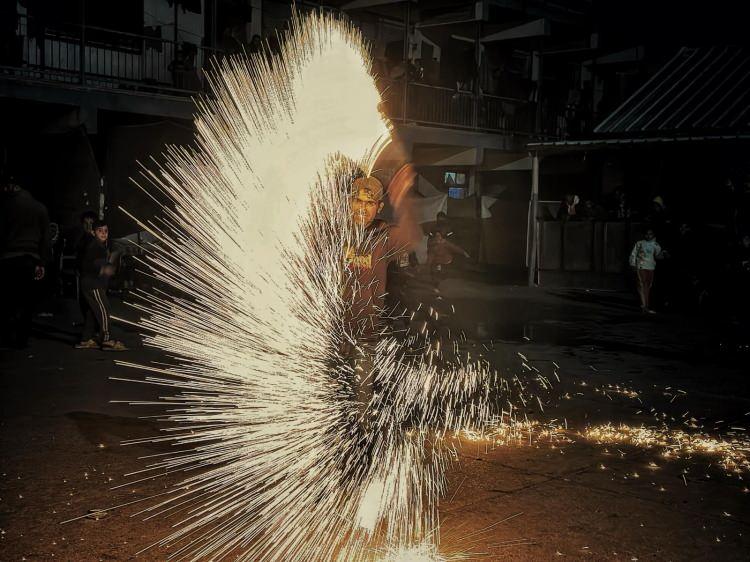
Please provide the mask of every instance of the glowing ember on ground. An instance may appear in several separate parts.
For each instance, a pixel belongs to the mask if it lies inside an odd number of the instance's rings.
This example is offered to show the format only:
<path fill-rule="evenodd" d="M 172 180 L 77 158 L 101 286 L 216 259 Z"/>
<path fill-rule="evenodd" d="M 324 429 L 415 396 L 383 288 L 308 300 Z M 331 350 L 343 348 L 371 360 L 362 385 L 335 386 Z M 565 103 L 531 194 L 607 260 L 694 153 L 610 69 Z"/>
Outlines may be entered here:
<path fill-rule="evenodd" d="M 544 424 L 535 420 L 526 420 L 524 421 L 512 421 L 493 424 L 481 431 L 464 430 L 459 434 L 460 438 L 472 441 L 487 441 L 494 446 L 517 446 L 530 445 L 545 442 L 552 444 L 571 441 L 564 427 L 553 421 Z"/>
<path fill-rule="evenodd" d="M 405 547 L 397 550 L 389 551 L 382 560 L 382 562 L 447 562 L 450 560 L 459 560 L 456 558 L 448 558 L 441 556 L 433 545 L 426 543 L 413 547 Z"/>
<path fill-rule="evenodd" d="M 458 435 L 462 440 L 484 442 L 491 446 L 527 446 L 548 443 L 552 448 L 562 444 L 573 443 L 580 438 L 602 445 L 620 444 L 646 449 L 654 449 L 664 460 L 690 459 L 696 457 L 717 458 L 719 465 L 729 474 L 741 474 L 750 472 L 750 439 L 736 432 L 728 433 L 724 436 L 713 436 L 697 431 L 687 431 L 666 426 L 652 427 L 610 423 L 592 426 L 583 431 L 577 432 L 566 428 L 554 421 L 543 424 L 537 421 L 526 420 L 497 423 L 481 430 L 462 430 Z M 653 471 L 661 468 L 652 460 L 647 467 Z"/>
<path fill-rule="evenodd" d="M 702 433 L 685 431 L 666 427 L 652 427 L 605 424 L 588 428 L 581 435 L 589 440 L 604 444 L 626 444 L 638 447 L 658 450 L 661 456 L 666 459 L 682 459 L 698 456 L 717 457 L 720 465 L 729 473 L 742 473 L 750 471 L 750 440 L 736 436 L 730 436 L 719 438 Z M 658 468 L 654 465 L 650 468 Z"/>

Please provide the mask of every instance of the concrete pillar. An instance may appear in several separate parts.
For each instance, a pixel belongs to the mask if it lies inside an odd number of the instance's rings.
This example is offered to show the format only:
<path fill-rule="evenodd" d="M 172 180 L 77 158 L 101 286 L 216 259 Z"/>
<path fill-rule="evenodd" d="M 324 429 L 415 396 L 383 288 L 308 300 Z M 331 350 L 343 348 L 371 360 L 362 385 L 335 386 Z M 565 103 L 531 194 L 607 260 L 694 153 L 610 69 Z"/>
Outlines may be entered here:
<path fill-rule="evenodd" d="M 537 215 L 539 191 L 539 157 L 537 152 L 532 153 L 532 176 L 530 205 L 529 218 L 529 234 L 530 246 L 528 254 L 528 286 L 532 287 L 536 285 L 537 261 L 537 251 L 539 239 L 539 231 L 536 219 Z"/>
<path fill-rule="evenodd" d="M 250 0 L 251 12 L 251 19 L 248 39 L 251 39 L 254 35 L 258 35 L 262 37 L 262 0 Z"/>
<path fill-rule="evenodd" d="M 478 172 L 479 168 L 483 162 L 484 156 L 484 148 L 478 146 L 475 150 L 475 156 L 473 164 L 468 173 L 467 192 L 467 196 L 477 195 L 478 198 L 480 189 L 479 186 L 480 180 Z"/>

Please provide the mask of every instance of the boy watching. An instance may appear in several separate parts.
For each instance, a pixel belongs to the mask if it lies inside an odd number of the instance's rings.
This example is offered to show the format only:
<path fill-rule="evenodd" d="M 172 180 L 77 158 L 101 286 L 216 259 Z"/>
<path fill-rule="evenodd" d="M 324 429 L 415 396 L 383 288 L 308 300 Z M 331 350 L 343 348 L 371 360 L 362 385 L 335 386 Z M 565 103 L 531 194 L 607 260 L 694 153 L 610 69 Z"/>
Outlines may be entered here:
<path fill-rule="evenodd" d="M 82 349 L 92 349 L 99 348 L 105 351 L 123 351 L 127 349 L 122 342 L 111 339 L 110 324 L 110 306 L 107 295 L 107 289 L 110 277 L 115 274 L 115 267 L 109 261 L 109 252 L 107 246 L 109 233 L 107 223 L 98 219 L 93 225 L 93 238 L 87 246 L 81 260 L 81 293 L 85 302 L 86 310 L 82 340 L 75 348 Z M 95 322 L 98 326 L 101 339 L 99 343 L 93 338 Z"/>
<path fill-rule="evenodd" d="M 453 263 L 453 259 L 454 255 L 460 255 L 468 259 L 469 255 L 464 249 L 450 241 L 449 241 L 441 228 L 437 228 L 428 242 L 428 258 L 427 262 L 429 266 L 432 279 L 436 289 L 439 287 L 440 282 L 443 278 L 446 267 Z"/>

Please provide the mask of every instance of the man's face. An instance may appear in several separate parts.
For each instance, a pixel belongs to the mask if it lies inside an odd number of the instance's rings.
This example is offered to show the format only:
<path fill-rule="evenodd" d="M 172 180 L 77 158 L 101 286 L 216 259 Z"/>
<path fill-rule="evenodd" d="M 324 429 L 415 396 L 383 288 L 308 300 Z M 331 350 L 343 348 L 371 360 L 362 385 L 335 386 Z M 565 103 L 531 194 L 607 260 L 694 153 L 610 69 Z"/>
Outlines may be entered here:
<path fill-rule="evenodd" d="M 383 203 L 370 197 L 365 190 L 360 190 L 352 200 L 352 210 L 354 217 L 354 223 L 366 228 L 374 221 L 377 215 L 383 207 Z"/>
<path fill-rule="evenodd" d="M 108 237 L 108 226 L 105 225 L 98 227 L 94 230 L 94 234 L 97 240 L 103 243 L 107 241 Z"/>
<path fill-rule="evenodd" d="M 648 230 L 645 236 L 646 240 L 653 240 L 655 237 L 653 230 Z"/>

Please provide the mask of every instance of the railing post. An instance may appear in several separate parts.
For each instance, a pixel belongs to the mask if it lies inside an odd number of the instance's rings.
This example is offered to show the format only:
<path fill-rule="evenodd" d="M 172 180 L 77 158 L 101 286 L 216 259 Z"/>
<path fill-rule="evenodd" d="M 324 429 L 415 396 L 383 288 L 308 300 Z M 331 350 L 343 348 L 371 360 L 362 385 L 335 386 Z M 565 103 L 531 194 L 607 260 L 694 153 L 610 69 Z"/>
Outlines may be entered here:
<path fill-rule="evenodd" d="M 80 83 L 83 87 L 85 85 L 86 65 L 86 39 L 85 35 L 86 31 L 86 0 L 81 0 L 81 28 L 79 54 L 79 70 L 80 74 L 79 77 Z"/>
<path fill-rule="evenodd" d="M 404 29 L 404 49 L 403 53 L 404 65 L 404 81 L 402 105 L 402 122 L 406 124 L 407 115 L 408 95 L 410 60 L 410 8 L 411 0 L 407 0 L 405 4 Z"/>
<path fill-rule="evenodd" d="M 172 72 L 172 86 L 176 88 L 178 87 L 178 83 L 177 78 L 180 70 L 177 68 L 178 50 L 178 43 L 179 39 L 178 32 L 178 8 L 179 2 L 175 0 L 174 3 L 173 20 L 174 28 L 171 59 L 171 64 L 175 68 Z"/>
<path fill-rule="evenodd" d="M 474 66 L 473 103 L 472 125 L 474 129 L 477 129 L 479 124 L 479 109 L 481 86 L 480 88 L 481 70 L 481 20 L 476 22 L 475 30 L 474 53 Z"/>
<path fill-rule="evenodd" d="M 544 38 L 540 37 L 538 41 L 538 76 L 536 96 L 536 104 L 534 120 L 534 132 L 539 139 L 544 131 L 543 96 L 545 94 L 543 86 L 543 62 Z"/>
<path fill-rule="evenodd" d="M 537 221 L 537 215 L 539 192 L 539 157 L 536 151 L 532 155 L 532 179 L 529 217 L 530 225 L 530 241 L 528 269 L 528 286 L 532 287 L 536 285 L 536 277 L 538 254 L 539 235 Z"/>

